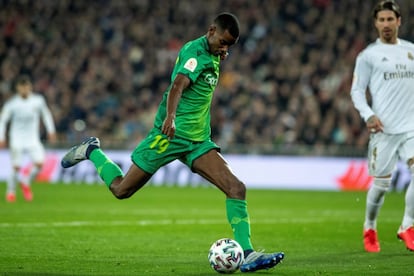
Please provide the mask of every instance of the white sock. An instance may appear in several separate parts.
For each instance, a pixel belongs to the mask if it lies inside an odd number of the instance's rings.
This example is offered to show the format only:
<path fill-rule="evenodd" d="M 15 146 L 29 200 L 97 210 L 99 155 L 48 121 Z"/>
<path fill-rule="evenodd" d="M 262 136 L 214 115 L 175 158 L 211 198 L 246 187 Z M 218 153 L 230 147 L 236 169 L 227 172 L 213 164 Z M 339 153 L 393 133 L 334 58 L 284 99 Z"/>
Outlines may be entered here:
<path fill-rule="evenodd" d="M 408 228 L 413 226 L 414 220 L 414 171 L 414 167 L 411 167 L 410 169 L 412 173 L 411 176 L 411 181 L 407 189 L 405 196 L 405 208 L 403 220 L 401 226 L 402 230 L 406 230 Z"/>
<path fill-rule="evenodd" d="M 28 179 L 29 180 L 24 183 L 24 184 L 28 186 L 30 186 L 32 182 L 33 182 L 40 171 L 40 168 L 36 166 L 33 166 L 31 169 Z"/>
<path fill-rule="evenodd" d="M 16 189 L 16 185 L 19 180 L 18 173 L 19 172 L 13 169 L 12 168 L 12 172 L 7 182 L 7 193 L 15 193 Z"/>
<path fill-rule="evenodd" d="M 384 202 L 385 194 L 388 189 L 389 185 L 391 181 L 391 178 L 374 178 L 374 184 L 370 188 L 367 194 L 366 203 L 366 211 L 365 216 L 364 229 L 372 229 L 376 230 L 377 226 L 377 219 L 379 211 L 382 206 Z"/>

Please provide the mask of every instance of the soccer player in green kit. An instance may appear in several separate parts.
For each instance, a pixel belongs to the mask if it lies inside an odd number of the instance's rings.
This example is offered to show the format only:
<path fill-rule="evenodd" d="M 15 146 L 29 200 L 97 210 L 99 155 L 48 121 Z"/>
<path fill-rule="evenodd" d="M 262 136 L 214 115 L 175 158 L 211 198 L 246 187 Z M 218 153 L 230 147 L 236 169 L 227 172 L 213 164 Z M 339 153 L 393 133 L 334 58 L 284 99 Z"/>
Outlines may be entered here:
<path fill-rule="evenodd" d="M 164 95 L 155 119 L 154 127 L 143 141 L 136 147 L 131 156 L 133 163 L 125 175 L 121 170 L 100 148 L 99 138 L 90 137 L 77 146 L 72 147 L 62 160 L 62 167 L 67 168 L 87 159 L 93 162 L 100 176 L 113 194 L 120 199 L 128 198 L 145 185 L 154 173 L 161 167 L 176 159 L 186 164 L 193 172 L 197 173 L 218 187 L 226 196 L 226 208 L 228 220 L 233 230 L 234 236 L 244 250 L 245 260 L 240 268 L 241 272 L 247 272 L 274 267 L 284 258 L 284 253 L 266 253 L 254 251 L 250 238 L 250 222 L 247 209 L 245 185 L 235 176 L 227 163 L 219 152 L 219 147 L 211 140 L 210 115 L 210 109 L 212 97 L 219 78 L 219 62 L 227 57 L 229 47 L 236 43 L 239 37 L 239 21 L 232 13 L 220 13 L 209 27 L 206 35 L 186 43 L 180 51 L 171 76 L 171 83 Z"/>

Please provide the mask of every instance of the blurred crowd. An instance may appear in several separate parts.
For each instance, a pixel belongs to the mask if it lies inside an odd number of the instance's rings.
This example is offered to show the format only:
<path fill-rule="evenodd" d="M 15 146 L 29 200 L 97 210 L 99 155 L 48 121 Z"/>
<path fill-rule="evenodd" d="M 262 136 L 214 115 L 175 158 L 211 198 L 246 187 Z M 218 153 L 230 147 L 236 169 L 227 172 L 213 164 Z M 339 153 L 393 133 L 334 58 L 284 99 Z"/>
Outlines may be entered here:
<path fill-rule="evenodd" d="M 18 74 L 28 74 L 33 78 L 35 90 L 45 96 L 54 116 L 60 142 L 73 144 L 87 135 L 99 136 L 106 146 L 134 147 L 151 128 L 157 107 L 168 84 L 178 50 L 186 42 L 205 34 L 209 25 L 216 14 L 223 11 L 230 11 L 239 17 L 241 24 L 241 35 L 239 43 L 232 47 L 229 58 L 222 64 L 221 77 L 212 108 L 212 123 L 213 139 L 230 153 L 240 147 L 271 152 L 277 148 L 286 150 L 302 144 L 314 149 L 336 146 L 365 149 L 369 134 L 353 106 L 349 95 L 355 58 L 362 49 L 376 39 L 371 12 L 375 1 L 341 0 L 215 0 L 208 1 L 194 0 L 127 0 L 123 1 L 97 0 L 91 1 L 71 0 L 9 0 L 0 0 L 0 105 L 13 94 L 13 81 Z M 414 40 L 414 18 L 408 16 L 414 9 L 412 1 L 400 0 L 403 23 L 399 33 L 402 38 Z"/>

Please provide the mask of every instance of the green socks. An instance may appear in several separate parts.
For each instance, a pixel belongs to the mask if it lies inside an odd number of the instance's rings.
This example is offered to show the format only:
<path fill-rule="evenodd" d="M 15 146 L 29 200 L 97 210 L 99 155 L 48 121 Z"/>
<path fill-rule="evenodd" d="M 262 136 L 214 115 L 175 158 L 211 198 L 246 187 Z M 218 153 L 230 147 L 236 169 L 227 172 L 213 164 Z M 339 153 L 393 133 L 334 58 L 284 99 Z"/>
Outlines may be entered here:
<path fill-rule="evenodd" d="M 109 159 L 101 149 L 97 148 L 91 152 L 89 156 L 89 160 L 92 161 L 96 168 L 98 173 L 108 188 L 109 188 L 112 182 L 115 178 L 119 176 L 123 176 L 123 173 L 119 166 Z"/>
<path fill-rule="evenodd" d="M 234 235 L 235 240 L 239 243 L 244 251 L 253 249 L 250 239 L 250 222 L 249 217 L 247 211 L 247 204 L 246 200 L 232 199 L 227 198 L 226 201 L 227 218 L 232 228 Z"/>

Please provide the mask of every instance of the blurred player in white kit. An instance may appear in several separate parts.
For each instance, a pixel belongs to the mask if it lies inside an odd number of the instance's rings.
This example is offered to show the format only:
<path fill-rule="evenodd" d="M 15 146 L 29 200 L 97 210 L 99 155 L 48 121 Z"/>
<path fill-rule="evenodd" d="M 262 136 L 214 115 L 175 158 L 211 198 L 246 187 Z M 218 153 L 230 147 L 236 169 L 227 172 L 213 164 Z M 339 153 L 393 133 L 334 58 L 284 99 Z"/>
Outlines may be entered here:
<path fill-rule="evenodd" d="M 6 147 L 6 128 L 8 123 L 10 123 L 8 141 L 11 157 L 11 162 L 13 167 L 11 175 L 7 183 L 6 201 L 13 202 L 16 200 L 16 187 L 19 182 L 23 193 L 25 200 L 30 201 L 34 198 L 30 185 L 42 168 L 45 156 L 45 151 L 40 139 L 40 120 L 41 118 L 48 135 L 48 140 L 53 143 L 56 141 L 55 127 L 53 118 L 43 96 L 34 93 L 32 89 L 32 82 L 28 76 L 22 75 L 16 79 L 16 86 L 17 94 L 4 103 L 0 116 L 0 148 Z M 33 164 L 29 176 L 24 179 L 20 174 L 20 170 L 22 165 L 24 154 L 28 154 Z"/>
<path fill-rule="evenodd" d="M 351 95 L 355 106 L 365 121 L 367 127 L 371 134 L 369 143 L 368 158 L 370 174 L 374 177 L 374 181 L 367 194 L 363 237 L 365 250 L 369 252 L 380 252 L 380 245 L 377 233 L 377 217 L 391 183 L 391 176 L 399 159 L 403 160 L 408 166 L 411 172 L 411 181 L 405 195 L 405 208 L 400 227 L 397 231 L 397 237 L 403 240 L 407 249 L 414 251 L 414 118 L 414 43 L 398 38 L 398 30 L 401 24 L 401 14 L 399 6 L 393 0 L 383 0 L 376 5 L 373 12 L 373 19 L 379 36 L 377 40 L 360 53 L 356 61 Z M 369 88 L 372 100 L 372 106 L 368 105 L 365 92 Z"/>

